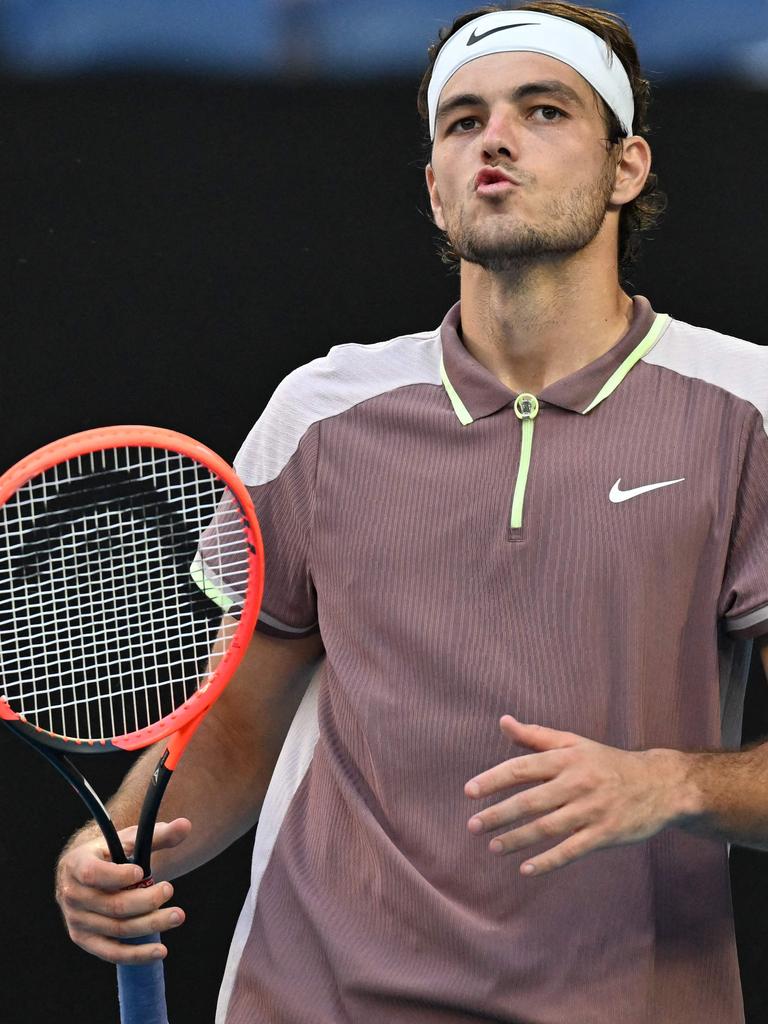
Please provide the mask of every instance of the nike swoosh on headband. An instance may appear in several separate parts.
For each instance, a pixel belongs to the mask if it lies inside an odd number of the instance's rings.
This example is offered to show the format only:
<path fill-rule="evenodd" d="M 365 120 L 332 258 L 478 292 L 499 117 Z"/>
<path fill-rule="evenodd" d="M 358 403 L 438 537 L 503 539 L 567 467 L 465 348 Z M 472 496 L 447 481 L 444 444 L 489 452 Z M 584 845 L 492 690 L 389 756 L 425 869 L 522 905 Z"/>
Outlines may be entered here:
<path fill-rule="evenodd" d="M 685 478 L 657 483 L 643 486 L 636 488 L 622 491 L 620 488 L 621 478 L 619 478 L 613 486 L 609 495 L 610 502 L 619 503 L 648 492 L 682 482 L 684 482 Z"/>
<path fill-rule="evenodd" d="M 503 10 L 489 13 L 480 17 L 449 37 L 441 47 L 434 64 L 427 93 L 430 139 L 435 140 L 438 106 L 444 88 L 457 71 L 478 56 L 509 52 L 526 52 L 542 54 L 570 66 L 597 92 L 616 115 L 625 134 L 632 135 L 635 112 L 634 96 L 628 72 L 620 59 L 615 59 L 610 48 L 602 37 L 584 26 L 566 18 L 523 9 L 513 12 Z M 516 23 L 509 18 L 528 16 L 531 20 Z"/>
<path fill-rule="evenodd" d="M 514 28 L 529 26 L 534 26 L 538 23 L 519 23 L 517 24 L 509 25 L 493 28 L 483 33 L 478 35 L 475 28 L 468 40 L 466 45 L 470 46 L 492 34 Z"/>

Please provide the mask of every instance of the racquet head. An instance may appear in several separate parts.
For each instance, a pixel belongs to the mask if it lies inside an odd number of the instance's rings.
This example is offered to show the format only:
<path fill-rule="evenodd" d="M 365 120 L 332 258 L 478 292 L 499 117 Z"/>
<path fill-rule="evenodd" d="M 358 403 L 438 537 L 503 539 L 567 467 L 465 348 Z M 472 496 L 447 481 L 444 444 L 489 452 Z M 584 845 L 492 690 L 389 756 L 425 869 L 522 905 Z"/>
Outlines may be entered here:
<path fill-rule="evenodd" d="M 231 468 L 205 446 L 181 434 L 157 428 L 124 425 L 88 431 L 55 442 L 30 455 L 0 477 L 0 717 L 52 747 L 82 752 L 119 748 L 130 750 L 148 746 L 199 718 L 225 687 L 248 643 L 258 615 L 263 583 L 263 548 L 250 497 Z"/>

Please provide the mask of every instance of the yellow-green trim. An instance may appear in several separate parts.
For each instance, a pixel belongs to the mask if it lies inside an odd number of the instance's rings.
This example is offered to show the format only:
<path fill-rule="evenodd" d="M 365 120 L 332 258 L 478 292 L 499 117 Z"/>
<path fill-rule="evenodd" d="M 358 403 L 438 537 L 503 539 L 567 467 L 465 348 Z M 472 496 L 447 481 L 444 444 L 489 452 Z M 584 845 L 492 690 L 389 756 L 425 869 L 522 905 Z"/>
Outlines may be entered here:
<path fill-rule="evenodd" d="M 523 393 L 516 399 L 514 407 L 516 415 L 521 421 L 522 434 L 520 459 L 518 472 L 513 499 L 510 525 L 512 529 L 521 529 L 523 524 L 523 511 L 528 477 L 530 469 L 534 428 L 534 422 L 539 411 L 539 402 L 533 394 Z"/>
<path fill-rule="evenodd" d="M 630 371 L 656 344 L 671 322 L 671 317 L 667 314 L 658 314 L 649 332 L 606 382 L 589 406 L 582 411 L 582 415 L 586 415 L 614 392 Z"/>
<path fill-rule="evenodd" d="M 464 425 L 468 425 L 472 423 L 473 419 L 449 379 L 446 373 L 442 357 L 441 356 L 440 369 L 441 379 L 459 421 Z"/>
<path fill-rule="evenodd" d="M 201 561 L 197 557 L 190 568 L 190 573 L 195 583 L 206 596 L 217 604 L 225 613 L 228 613 L 234 602 L 230 599 L 217 587 L 206 578 L 202 570 Z"/>

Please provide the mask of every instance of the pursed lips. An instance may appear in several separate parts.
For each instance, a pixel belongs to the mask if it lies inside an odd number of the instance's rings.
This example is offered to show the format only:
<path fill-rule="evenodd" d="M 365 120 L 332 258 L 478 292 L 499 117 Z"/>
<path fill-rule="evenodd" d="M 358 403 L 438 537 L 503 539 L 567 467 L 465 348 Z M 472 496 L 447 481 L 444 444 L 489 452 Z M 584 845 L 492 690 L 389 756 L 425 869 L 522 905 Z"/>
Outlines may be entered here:
<path fill-rule="evenodd" d="M 510 175 L 498 168 L 484 168 L 475 176 L 475 192 L 481 195 L 492 195 L 501 194 L 510 190 L 515 187 L 519 187 L 520 183 Z"/>

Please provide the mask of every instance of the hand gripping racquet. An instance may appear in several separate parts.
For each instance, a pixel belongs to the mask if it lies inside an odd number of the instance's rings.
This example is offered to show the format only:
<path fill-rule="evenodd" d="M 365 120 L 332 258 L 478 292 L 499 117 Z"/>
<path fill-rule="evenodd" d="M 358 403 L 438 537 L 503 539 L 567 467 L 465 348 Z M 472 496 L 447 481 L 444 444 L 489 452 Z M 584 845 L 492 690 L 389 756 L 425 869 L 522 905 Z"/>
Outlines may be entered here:
<path fill-rule="evenodd" d="M 183 435 L 156 427 L 122 426 L 85 431 L 50 444 L 22 460 L 0 478 L 0 720 L 43 755 L 74 787 L 100 826 L 114 863 L 128 861 L 105 806 L 65 752 L 90 753 L 141 749 L 170 736 L 146 793 L 131 861 L 144 869 L 144 885 L 151 885 L 150 854 L 157 813 L 164 790 L 192 734 L 231 677 L 248 644 L 257 619 L 263 586 L 263 548 L 250 496 L 231 468 L 205 446 Z M 148 964 L 117 967 L 122 1024 L 167 1024 L 162 960 Z M 158 941 L 157 935 L 131 941 L 138 943 Z"/>

